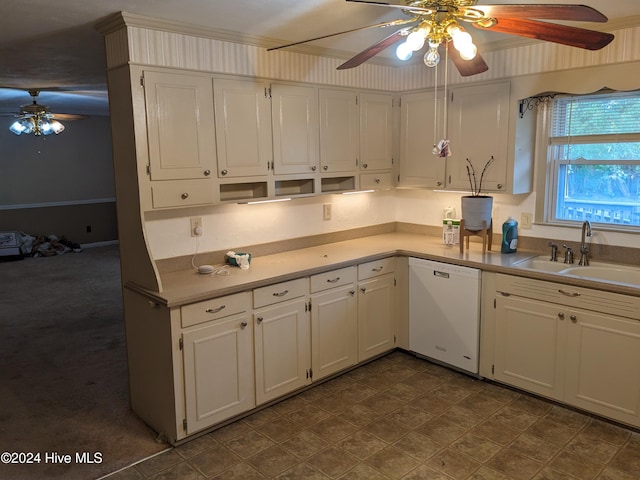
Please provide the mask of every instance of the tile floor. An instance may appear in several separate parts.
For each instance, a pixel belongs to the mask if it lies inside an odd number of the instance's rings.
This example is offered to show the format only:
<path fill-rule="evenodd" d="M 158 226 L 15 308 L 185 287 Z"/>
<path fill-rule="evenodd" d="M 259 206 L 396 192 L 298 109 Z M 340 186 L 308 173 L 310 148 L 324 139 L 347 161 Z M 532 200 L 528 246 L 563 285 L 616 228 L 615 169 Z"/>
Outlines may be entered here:
<path fill-rule="evenodd" d="M 107 480 L 152 479 L 156 480 L 235 479 L 350 479 L 533 480 L 637 480 L 640 476 L 640 434 L 522 393 L 472 378 L 401 352 L 391 354 L 218 430 L 116 473 Z"/>

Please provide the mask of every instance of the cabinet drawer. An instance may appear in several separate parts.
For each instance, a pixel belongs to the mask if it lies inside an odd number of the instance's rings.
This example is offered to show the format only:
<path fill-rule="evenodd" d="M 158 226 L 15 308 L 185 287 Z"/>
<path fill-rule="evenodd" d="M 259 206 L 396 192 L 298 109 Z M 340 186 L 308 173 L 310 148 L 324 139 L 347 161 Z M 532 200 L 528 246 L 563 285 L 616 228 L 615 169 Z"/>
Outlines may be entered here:
<path fill-rule="evenodd" d="M 572 307 L 626 317 L 633 319 L 640 320 L 640 297 L 635 297 L 609 292 L 545 281 L 508 275 L 498 274 L 496 278 L 496 290 L 505 294 L 519 296 Z"/>
<path fill-rule="evenodd" d="M 395 268 L 395 256 L 382 259 L 358 265 L 358 280 L 363 280 L 388 273 L 393 272 Z"/>
<path fill-rule="evenodd" d="M 197 180 L 181 180 L 154 182 L 151 187 L 153 208 L 164 208 L 210 204 L 214 203 L 215 195 L 213 182 L 209 179 L 199 179 Z"/>
<path fill-rule="evenodd" d="M 311 276 L 310 286 L 311 284 L 311 292 L 313 293 L 340 286 L 356 282 L 356 267 L 347 267 L 345 268 Z"/>
<path fill-rule="evenodd" d="M 181 324 L 183 328 L 247 311 L 251 309 L 249 291 L 236 294 L 217 298 L 187 305 L 181 307 Z"/>
<path fill-rule="evenodd" d="M 264 306 L 299 297 L 308 294 L 309 290 L 309 282 L 307 277 L 280 283 L 259 288 L 253 290 L 253 294 L 254 308 L 259 308 Z"/>
<path fill-rule="evenodd" d="M 377 189 L 389 189 L 394 187 L 392 173 L 387 171 L 386 173 L 380 173 L 360 174 L 360 190 Z"/>

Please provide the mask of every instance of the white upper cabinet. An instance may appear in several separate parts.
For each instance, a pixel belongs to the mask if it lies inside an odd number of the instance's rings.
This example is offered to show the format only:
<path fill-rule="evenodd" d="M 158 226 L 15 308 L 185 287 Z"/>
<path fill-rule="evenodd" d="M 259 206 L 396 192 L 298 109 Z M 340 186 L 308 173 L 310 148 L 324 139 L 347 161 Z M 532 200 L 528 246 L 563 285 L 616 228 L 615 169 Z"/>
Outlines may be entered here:
<path fill-rule="evenodd" d="M 272 115 L 273 137 L 274 171 L 275 175 L 284 174 L 304 174 L 317 171 L 319 161 L 318 90 L 314 87 L 272 84 L 271 88 L 272 100 Z"/>
<path fill-rule="evenodd" d="M 362 172 L 374 170 L 384 170 L 392 168 L 392 96 L 387 94 L 362 93 L 360 97 L 360 166 Z"/>
<path fill-rule="evenodd" d="M 328 89 L 319 89 L 320 118 L 320 157 L 321 173 L 347 172 L 356 170 L 359 153 L 359 120 L 358 97 L 355 92 L 346 90 Z"/>
<path fill-rule="evenodd" d="M 218 177 L 223 178 L 262 175 L 266 174 L 272 158 L 271 103 L 268 93 L 269 85 L 263 82 L 251 80 L 219 79 L 215 78 L 214 83 L 215 117 L 218 164 Z"/>
<path fill-rule="evenodd" d="M 405 187 L 445 188 L 445 175 L 446 159 L 437 157 L 432 152 L 433 144 L 438 142 L 443 134 L 443 113 L 444 98 L 436 99 L 433 91 L 404 95 L 401 99 L 400 151 L 399 186 Z M 436 123 L 436 110 L 438 114 Z M 434 133 L 434 125 L 437 129 Z"/>
<path fill-rule="evenodd" d="M 485 164 L 493 157 L 494 161 L 485 172 L 482 184 L 482 192 L 527 193 L 531 191 L 535 128 L 533 114 L 524 119 L 518 117 L 516 106 L 511 104 L 510 81 L 495 83 L 454 87 L 446 100 L 438 96 L 436 121 L 436 102 L 433 90 L 403 95 L 401 100 L 400 150 L 399 183 L 400 187 L 435 188 L 469 191 L 470 185 L 467 173 L 467 158 L 473 163 L 478 183 Z M 446 137 L 450 140 L 451 156 L 444 158 L 435 157 L 431 151 L 433 144 Z M 434 122 L 438 130 L 434 136 Z M 445 117 L 448 125 L 445 131 Z"/>
<path fill-rule="evenodd" d="M 144 82 L 145 104 L 146 109 L 149 156 L 148 168 L 151 180 L 169 180 L 205 178 L 210 176 L 216 167 L 216 159 L 212 79 L 207 75 L 184 74 L 150 71 L 144 71 Z"/>
<path fill-rule="evenodd" d="M 467 158 L 472 162 L 476 173 L 476 180 L 480 182 L 480 176 L 484 166 L 490 158 L 494 158 L 493 164 L 487 169 L 483 179 L 482 191 L 505 192 L 507 188 L 507 161 L 508 157 L 510 82 L 500 82 L 490 84 L 460 87 L 452 89 L 452 98 L 449 110 L 449 135 L 451 143 L 452 156 L 447 158 L 447 188 L 469 190 L 470 186 L 467 174 Z"/>

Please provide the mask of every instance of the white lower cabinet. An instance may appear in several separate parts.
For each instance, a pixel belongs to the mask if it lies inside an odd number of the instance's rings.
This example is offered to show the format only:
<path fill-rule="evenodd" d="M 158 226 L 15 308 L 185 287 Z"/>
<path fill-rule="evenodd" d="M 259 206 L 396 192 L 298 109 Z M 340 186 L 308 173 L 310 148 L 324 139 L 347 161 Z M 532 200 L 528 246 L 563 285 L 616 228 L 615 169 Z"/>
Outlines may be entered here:
<path fill-rule="evenodd" d="M 249 314 L 245 313 L 234 315 L 187 330 L 183 334 L 183 347 L 186 417 L 186 433 L 191 434 L 255 407 L 253 364 L 253 344 L 252 327 Z"/>
<path fill-rule="evenodd" d="M 572 405 L 640 427 L 640 322 L 619 317 L 578 310 L 571 310 L 566 313 L 571 323 L 568 325 L 565 391 L 565 401 Z"/>
<path fill-rule="evenodd" d="M 395 279 L 393 273 L 395 265 L 395 258 L 391 257 L 358 265 L 358 360 L 363 361 L 391 350 L 395 348 L 394 321 L 394 314 L 396 309 L 395 300 Z"/>
<path fill-rule="evenodd" d="M 356 364 L 358 360 L 357 313 L 356 282 L 356 266 L 316 275 L 311 277 L 311 343 L 313 380 L 318 380 L 332 374 Z"/>
<path fill-rule="evenodd" d="M 253 329 L 250 320 L 251 305 L 249 292 L 236 294 L 183 306 L 180 310 L 180 318 L 183 329 L 180 338 L 180 344 L 182 352 L 185 400 L 185 433 L 188 435 L 213 425 L 221 421 L 249 410 L 255 406 L 253 363 Z"/>
<path fill-rule="evenodd" d="M 635 426 L 640 426 L 640 298 L 517 277 L 498 275 L 496 285 L 498 292 L 496 296 L 494 374 L 496 380 Z"/>
<path fill-rule="evenodd" d="M 258 307 L 253 313 L 254 323 L 255 370 L 256 390 L 256 403 L 260 405 L 311 383 L 310 358 L 310 328 L 308 306 L 308 277 L 295 280 L 260 288 L 254 290 L 254 307 Z"/>
<path fill-rule="evenodd" d="M 506 297 L 498 295 L 496 299 L 495 375 L 495 379 L 553 399 L 563 400 L 565 363 L 563 346 L 566 342 L 566 331 L 558 316 L 561 309 L 556 305 L 518 297 Z"/>

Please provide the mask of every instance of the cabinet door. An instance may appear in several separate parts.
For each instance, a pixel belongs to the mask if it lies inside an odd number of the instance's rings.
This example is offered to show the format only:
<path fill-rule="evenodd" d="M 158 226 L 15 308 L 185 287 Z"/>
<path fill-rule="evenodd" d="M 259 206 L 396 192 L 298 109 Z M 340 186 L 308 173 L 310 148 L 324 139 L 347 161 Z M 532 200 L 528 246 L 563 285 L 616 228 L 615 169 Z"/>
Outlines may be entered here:
<path fill-rule="evenodd" d="M 575 310 L 568 313 L 569 319 L 567 339 L 566 402 L 568 403 L 617 420 L 637 425 L 640 415 L 640 322 L 609 315 Z"/>
<path fill-rule="evenodd" d="M 183 350 L 187 435 L 215 424 L 225 419 L 249 410 L 255 406 L 253 365 L 253 348 L 252 327 L 248 315 L 243 314 L 212 322 L 203 327 L 190 330 L 183 334 Z"/>
<path fill-rule="evenodd" d="M 359 341 L 358 354 L 359 362 L 390 350 L 395 347 L 393 322 L 394 316 L 394 274 L 387 274 L 359 283 L 358 314 L 358 335 Z"/>
<path fill-rule="evenodd" d="M 362 171 L 392 169 L 392 95 L 364 93 L 360 97 L 360 165 Z"/>
<path fill-rule="evenodd" d="M 306 300 L 304 298 L 263 308 L 255 312 L 254 317 L 256 397 L 257 404 L 261 404 L 276 398 L 310 383 L 310 328 Z"/>
<path fill-rule="evenodd" d="M 218 165 L 218 176 L 222 178 L 247 176 L 266 175 L 272 156 L 271 106 L 268 94 L 268 85 L 260 82 L 243 80 L 214 79 L 214 94 Z"/>
<path fill-rule="evenodd" d="M 317 170 L 319 156 L 318 97 L 317 89 L 313 87 L 282 85 L 274 84 L 272 88 L 272 114 L 274 169 L 274 174 L 292 174 L 309 173 Z"/>
<path fill-rule="evenodd" d="M 564 357 L 564 347 L 566 340 L 566 320 L 567 312 L 561 306 L 522 298 L 498 295 L 496 299 L 495 379 L 526 390 L 559 400 L 563 399 L 565 366 Z"/>
<path fill-rule="evenodd" d="M 357 301 L 355 295 L 355 285 L 351 284 L 343 287 L 329 290 L 312 296 L 311 301 L 312 308 L 311 315 L 312 362 L 313 380 L 317 380 L 357 363 L 358 358 L 357 323 Z"/>
<path fill-rule="evenodd" d="M 443 113 L 446 99 L 440 97 L 437 102 L 433 92 L 404 95 L 401 100 L 401 111 L 400 172 L 399 185 L 403 187 L 413 187 L 444 188 L 446 159 L 437 157 L 432 152 L 433 144 L 438 142 L 444 134 Z M 435 119 L 436 105 L 439 116 Z M 438 129 L 434 135 L 434 124 Z"/>
<path fill-rule="evenodd" d="M 327 173 L 356 171 L 359 152 L 359 125 L 357 96 L 353 91 L 322 89 L 319 91 L 320 109 L 320 159 L 321 171 Z"/>
<path fill-rule="evenodd" d="M 216 160 L 212 78 L 205 76 L 148 71 L 144 74 L 144 86 L 147 121 L 150 175 L 152 180 L 189 179 L 208 177 L 215 168 Z"/>
<path fill-rule="evenodd" d="M 495 161 L 486 171 L 482 184 L 482 191 L 505 191 L 507 174 L 507 147 L 509 136 L 509 116 L 510 82 L 502 82 L 491 84 L 453 88 L 449 114 L 449 135 L 451 143 L 452 156 L 447 158 L 447 188 L 469 190 L 469 182 L 467 174 L 467 158 L 471 161 L 475 169 L 478 183 L 485 163 L 493 156 Z"/>

